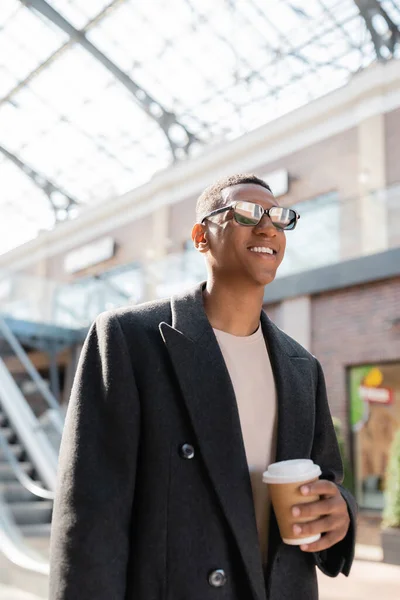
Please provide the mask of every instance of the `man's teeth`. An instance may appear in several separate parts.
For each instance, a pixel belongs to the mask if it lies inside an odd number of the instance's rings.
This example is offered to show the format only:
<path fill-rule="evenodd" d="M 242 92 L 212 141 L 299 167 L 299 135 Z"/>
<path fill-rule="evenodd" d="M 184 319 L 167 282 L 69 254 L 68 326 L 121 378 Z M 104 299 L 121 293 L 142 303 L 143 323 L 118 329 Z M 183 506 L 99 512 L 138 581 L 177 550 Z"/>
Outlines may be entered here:
<path fill-rule="evenodd" d="M 274 254 L 274 251 L 271 249 L 267 247 L 254 247 L 249 249 L 253 252 L 263 253 Z"/>

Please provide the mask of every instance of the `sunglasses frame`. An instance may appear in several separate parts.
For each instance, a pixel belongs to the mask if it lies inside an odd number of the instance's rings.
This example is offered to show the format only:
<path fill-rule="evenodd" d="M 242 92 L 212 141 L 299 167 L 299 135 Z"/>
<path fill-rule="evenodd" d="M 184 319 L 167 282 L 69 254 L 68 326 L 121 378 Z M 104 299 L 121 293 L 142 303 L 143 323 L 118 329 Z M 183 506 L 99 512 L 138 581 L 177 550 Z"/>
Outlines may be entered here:
<path fill-rule="evenodd" d="M 237 203 L 238 204 L 243 201 L 239 201 L 234 203 L 216 210 L 212 211 L 201 219 L 201 224 L 203 224 L 205 220 L 212 216 L 231 210 L 235 211 Z M 259 206 L 262 211 L 261 216 L 259 220 L 256 224 L 250 224 L 240 223 L 236 218 L 235 212 L 234 211 L 234 216 L 235 220 L 239 225 L 247 227 L 254 227 L 258 225 L 266 214 L 269 218 L 269 213 L 271 209 L 279 207 L 271 207 L 270 209 L 266 209 L 258 204 L 254 205 Z M 282 228 L 272 223 L 277 230 L 284 231 L 290 231 L 296 228 L 297 223 L 300 218 L 300 214 L 296 211 L 291 208 L 290 209 L 295 215 L 296 219 L 293 226 L 289 229 Z"/>

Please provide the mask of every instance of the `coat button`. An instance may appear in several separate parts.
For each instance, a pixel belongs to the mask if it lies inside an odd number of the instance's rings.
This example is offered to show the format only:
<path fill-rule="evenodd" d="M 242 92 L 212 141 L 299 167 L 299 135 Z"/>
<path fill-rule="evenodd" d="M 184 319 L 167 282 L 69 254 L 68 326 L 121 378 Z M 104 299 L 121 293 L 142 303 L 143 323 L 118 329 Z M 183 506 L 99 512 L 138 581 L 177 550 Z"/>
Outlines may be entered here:
<path fill-rule="evenodd" d="M 179 452 L 181 457 L 185 459 L 192 459 L 195 455 L 195 451 L 193 446 L 189 444 L 185 443 L 180 447 Z"/>
<path fill-rule="evenodd" d="M 224 570 L 220 569 L 219 569 L 212 571 L 209 575 L 208 580 L 209 584 L 214 587 L 221 587 L 225 585 L 227 581 L 227 578 Z"/>

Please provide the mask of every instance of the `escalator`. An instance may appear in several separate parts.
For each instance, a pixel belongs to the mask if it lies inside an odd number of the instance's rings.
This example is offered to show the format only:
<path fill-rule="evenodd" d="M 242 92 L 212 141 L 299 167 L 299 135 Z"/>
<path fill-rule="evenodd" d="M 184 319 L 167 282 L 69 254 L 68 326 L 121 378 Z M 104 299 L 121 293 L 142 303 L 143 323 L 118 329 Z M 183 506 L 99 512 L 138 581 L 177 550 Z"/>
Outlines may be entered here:
<path fill-rule="evenodd" d="M 2 411 L 0 433 L 0 568 L 1 583 L 8 590 L 12 589 L 18 598 L 22 591 L 35 592 L 35 598 L 46 599 L 47 595 L 49 567 L 48 558 L 53 492 L 43 488 L 34 466 L 29 460 L 23 447 L 14 434 L 8 434 L 12 431 Z"/>
<path fill-rule="evenodd" d="M 35 328 L 32 323 L 27 327 L 17 323 L 17 327 L 10 326 L 10 321 L 0 318 L 0 584 L 33 594 L 37 598 L 45 600 L 47 596 L 49 564 L 48 566 L 50 531 L 59 447 L 63 426 L 64 414 L 48 383 L 41 376 L 31 361 L 26 350 L 29 345 L 29 340 L 21 344 L 21 329 L 26 332 L 36 331 L 35 343 L 43 343 L 44 334 L 54 343 L 54 335 L 66 345 L 71 345 L 71 330 L 63 339 L 59 328 Z M 31 382 L 30 389 L 35 391 L 27 398 L 22 391 L 30 386 L 20 384 Z M 74 343 L 81 343 L 82 335 L 75 332 Z M 19 332 L 18 338 L 13 329 Z"/>
<path fill-rule="evenodd" d="M 40 477 L 23 444 L 17 435 L 4 411 L 0 409 L 0 496 L 7 505 L 15 522 L 24 537 L 33 539 L 40 538 L 48 538 L 50 534 L 50 525 L 51 521 L 53 492 L 36 496 L 34 486 L 45 489 L 43 482 Z"/>
<path fill-rule="evenodd" d="M 21 420 L 16 423 L 11 420 L 8 399 L 21 403 L 20 391 L 5 369 L 4 364 L 0 359 L 0 579 L 1 583 L 19 589 L 35 593 L 38 598 L 47 598 L 48 558 L 51 519 L 54 494 L 55 474 L 54 464 L 57 457 L 56 450 L 49 444 L 38 443 L 36 447 L 36 452 L 32 452 L 32 444 L 37 443 L 34 433 L 41 433 L 36 422 L 33 428 L 25 426 L 35 421 L 35 417 L 27 411 L 22 411 Z M 23 430 L 29 430 L 31 435 L 27 438 Z M 10 383 L 13 389 L 10 395 Z"/>
<path fill-rule="evenodd" d="M 109 277 L 92 277 L 65 284 L 24 274 L 0 272 L 0 282 L 5 282 L 0 315 L 0 595 L 4 586 L 22 591 L 17 600 L 24 598 L 23 591 L 34 595 L 30 600 L 47 600 L 49 563 L 49 541 L 58 454 L 64 418 L 63 406 L 67 403 L 80 351 L 90 324 L 99 313 L 130 301 L 137 302 L 142 296 L 143 289 L 142 272 L 138 264 L 115 269 Z"/>

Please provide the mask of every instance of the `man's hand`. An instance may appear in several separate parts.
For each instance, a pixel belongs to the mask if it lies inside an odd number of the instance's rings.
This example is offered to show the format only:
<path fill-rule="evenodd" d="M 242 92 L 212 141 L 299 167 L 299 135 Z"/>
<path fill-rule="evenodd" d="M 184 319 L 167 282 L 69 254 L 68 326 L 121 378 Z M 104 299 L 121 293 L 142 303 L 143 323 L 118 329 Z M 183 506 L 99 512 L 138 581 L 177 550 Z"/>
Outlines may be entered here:
<path fill-rule="evenodd" d="M 294 517 L 304 517 L 316 519 L 307 523 L 301 523 L 293 525 L 293 530 L 296 535 L 301 534 L 305 537 L 311 536 L 319 533 L 323 534 L 318 541 L 310 544 L 306 544 L 299 546 L 303 551 L 312 552 L 318 552 L 329 548 L 340 541 L 346 536 L 350 522 L 347 505 L 338 488 L 335 484 L 327 480 L 318 480 L 300 488 L 301 492 L 304 496 L 311 495 L 320 495 L 320 500 L 310 503 L 297 505 L 292 508 L 292 513 Z"/>

